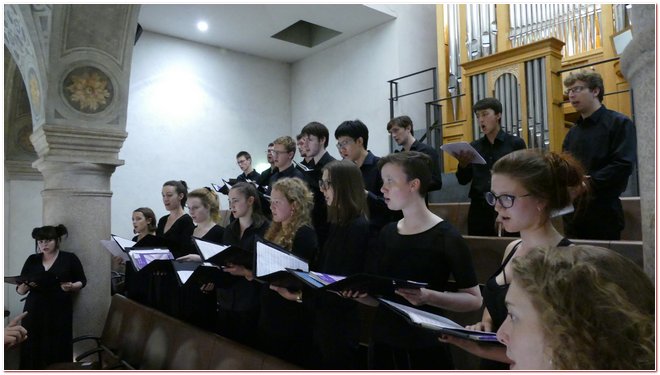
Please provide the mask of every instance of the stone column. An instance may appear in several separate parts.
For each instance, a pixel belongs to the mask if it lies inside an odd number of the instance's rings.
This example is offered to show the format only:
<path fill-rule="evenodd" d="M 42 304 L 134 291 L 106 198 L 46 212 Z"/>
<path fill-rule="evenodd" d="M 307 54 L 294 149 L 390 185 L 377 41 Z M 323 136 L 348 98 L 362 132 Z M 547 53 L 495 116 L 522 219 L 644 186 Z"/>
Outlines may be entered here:
<path fill-rule="evenodd" d="M 642 230 L 645 272 L 653 279 L 655 274 L 655 196 L 656 190 L 654 177 L 655 173 L 655 133 L 656 129 L 655 112 L 656 105 L 655 92 L 655 26 L 656 4 L 634 4 L 631 10 L 632 29 L 633 39 L 621 55 L 621 70 L 633 89 L 634 118 L 637 134 L 637 143 Z"/>
<path fill-rule="evenodd" d="M 74 325 L 74 336 L 89 334 L 100 335 L 109 304 L 110 288 L 110 255 L 100 244 L 98 240 L 110 238 L 110 223 L 111 201 L 110 178 L 116 167 L 124 163 L 116 157 L 127 135 L 124 131 L 106 132 L 90 131 L 72 127 L 53 125 L 43 125 L 34 132 L 31 139 L 40 157 L 32 165 L 40 171 L 44 178 L 43 203 L 43 225 L 65 224 L 69 232 L 62 245 L 63 250 L 75 253 L 82 262 L 87 279 L 87 286 L 75 296 L 73 317 Z"/>

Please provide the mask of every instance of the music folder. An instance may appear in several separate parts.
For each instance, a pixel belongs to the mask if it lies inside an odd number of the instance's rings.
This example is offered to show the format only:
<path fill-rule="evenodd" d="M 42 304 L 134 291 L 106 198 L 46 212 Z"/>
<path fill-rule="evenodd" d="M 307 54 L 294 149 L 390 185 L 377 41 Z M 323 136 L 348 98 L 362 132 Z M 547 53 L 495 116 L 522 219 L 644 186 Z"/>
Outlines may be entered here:
<path fill-rule="evenodd" d="M 236 246 L 228 246 L 216 244 L 193 237 L 193 242 L 198 252 L 204 261 L 209 262 L 222 267 L 228 264 L 234 264 L 243 266 L 249 269 L 252 269 L 254 261 L 254 257 L 252 252 Z"/>
<path fill-rule="evenodd" d="M 412 307 L 393 302 L 382 298 L 378 298 L 382 305 L 389 308 L 396 313 L 404 318 L 410 324 L 416 326 L 446 334 L 482 343 L 495 344 L 501 345 L 494 332 L 486 332 L 466 329 L 457 323 L 445 317 Z"/>
<path fill-rule="evenodd" d="M 130 247 L 135 246 L 136 242 L 111 234 L 111 240 L 100 240 L 100 243 L 114 256 L 121 257 L 125 262 L 130 260 L 128 253 L 129 252 L 125 249 Z"/>
<path fill-rule="evenodd" d="M 4 281 L 5 283 L 18 285 L 24 283 L 36 283 L 38 287 L 51 287 L 60 284 L 60 279 L 56 275 L 51 272 L 47 271 L 42 271 L 26 275 L 10 276 L 5 276 Z"/>
<path fill-rule="evenodd" d="M 350 291 L 367 293 L 373 296 L 392 294 L 395 289 L 417 289 L 427 287 L 427 283 L 413 281 L 393 278 L 377 275 L 362 273 L 349 276 L 340 276 L 321 273 L 312 271 L 308 272 L 304 272 L 297 270 L 289 269 L 288 271 L 294 276 L 310 287 L 315 289 L 326 290 L 332 292 Z"/>
<path fill-rule="evenodd" d="M 459 142 L 449 143 L 440 146 L 440 149 L 456 158 L 459 152 L 464 151 L 471 153 L 472 157 L 471 163 L 478 164 L 487 164 L 484 158 L 479 154 L 477 150 L 472 147 L 469 143 L 462 141 Z"/>
<path fill-rule="evenodd" d="M 134 267 L 136 271 L 140 271 L 156 261 L 167 261 L 175 259 L 171 252 L 167 249 L 158 248 L 154 248 L 150 249 L 143 248 L 141 249 L 131 249 L 128 251 L 131 263 Z"/>
<path fill-rule="evenodd" d="M 287 250 L 275 244 L 269 242 L 257 237 L 253 267 L 255 279 L 278 286 L 286 287 L 292 289 L 299 289 L 302 285 L 287 269 L 301 270 L 302 271 L 309 272 L 309 266 L 307 261 L 294 255 Z"/>

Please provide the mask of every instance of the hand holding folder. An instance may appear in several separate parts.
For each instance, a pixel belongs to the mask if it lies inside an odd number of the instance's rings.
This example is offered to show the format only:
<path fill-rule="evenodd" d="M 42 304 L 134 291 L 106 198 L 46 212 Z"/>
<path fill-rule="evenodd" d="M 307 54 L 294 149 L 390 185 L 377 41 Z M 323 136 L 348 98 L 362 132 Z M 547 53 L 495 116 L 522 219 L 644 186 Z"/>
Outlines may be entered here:
<path fill-rule="evenodd" d="M 458 337 L 482 343 L 501 345 L 494 332 L 486 332 L 466 329 L 457 323 L 445 317 L 422 310 L 390 301 L 379 297 L 380 304 L 392 310 L 406 320 L 409 324 L 431 330 L 436 331 L 440 333 Z"/>
<path fill-rule="evenodd" d="M 426 287 L 426 283 L 405 280 L 363 273 L 353 275 L 346 277 L 327 274 L 312 271 L 308 272 L 304 272 L 299 270 L 287 269 L 290 273 L 311 288 L 339 293 L 346 291 L 365 293 L 374 296 L 391 294 L 397 289 L 418 289 Z"/>
<path fill-rule="evenodd" d="M 440 145 L 440 149 L 458 159 L 458 156 L 466 153 L 472 156 L 469 163 L 480 164 L 487 164 L 485 160 L 469 143 L 465 142 L 455 142 L 453 143 L 448 143 L 441 146 Z"/>

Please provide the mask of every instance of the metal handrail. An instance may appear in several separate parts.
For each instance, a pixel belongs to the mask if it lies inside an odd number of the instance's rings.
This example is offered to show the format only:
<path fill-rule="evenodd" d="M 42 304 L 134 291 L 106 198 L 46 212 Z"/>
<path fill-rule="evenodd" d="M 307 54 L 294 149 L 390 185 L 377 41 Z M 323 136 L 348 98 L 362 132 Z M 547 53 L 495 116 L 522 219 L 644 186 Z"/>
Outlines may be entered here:
<path fill-rule="evenodd" d="M 603 60 L 593 63 L 589 63 L 578 66 L 559 70 L 560 71 L 553 72 L 554 74 L 559 75 L 562 73 L 569 71 L 580 69 L 609 62 L 618 60 L 621 58 L 617 56 L 612 58 Z"/>

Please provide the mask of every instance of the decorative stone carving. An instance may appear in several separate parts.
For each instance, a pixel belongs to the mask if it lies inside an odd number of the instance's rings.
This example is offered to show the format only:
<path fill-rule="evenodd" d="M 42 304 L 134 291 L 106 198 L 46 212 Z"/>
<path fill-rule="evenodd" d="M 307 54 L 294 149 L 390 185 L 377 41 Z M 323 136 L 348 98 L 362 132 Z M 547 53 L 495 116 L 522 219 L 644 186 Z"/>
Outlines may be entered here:
<path fill-rule="evenodd" d="M 93 114 L 101 112 L 107 108 L 114 98 L 114 89 L 110 79 L 107 75 L 95 67 L 87 66 L 76 68 L 67 74 L 62 86 L 62 93 L 66 101 L 70 106 L 79 111 L 84 113 Z"/>

